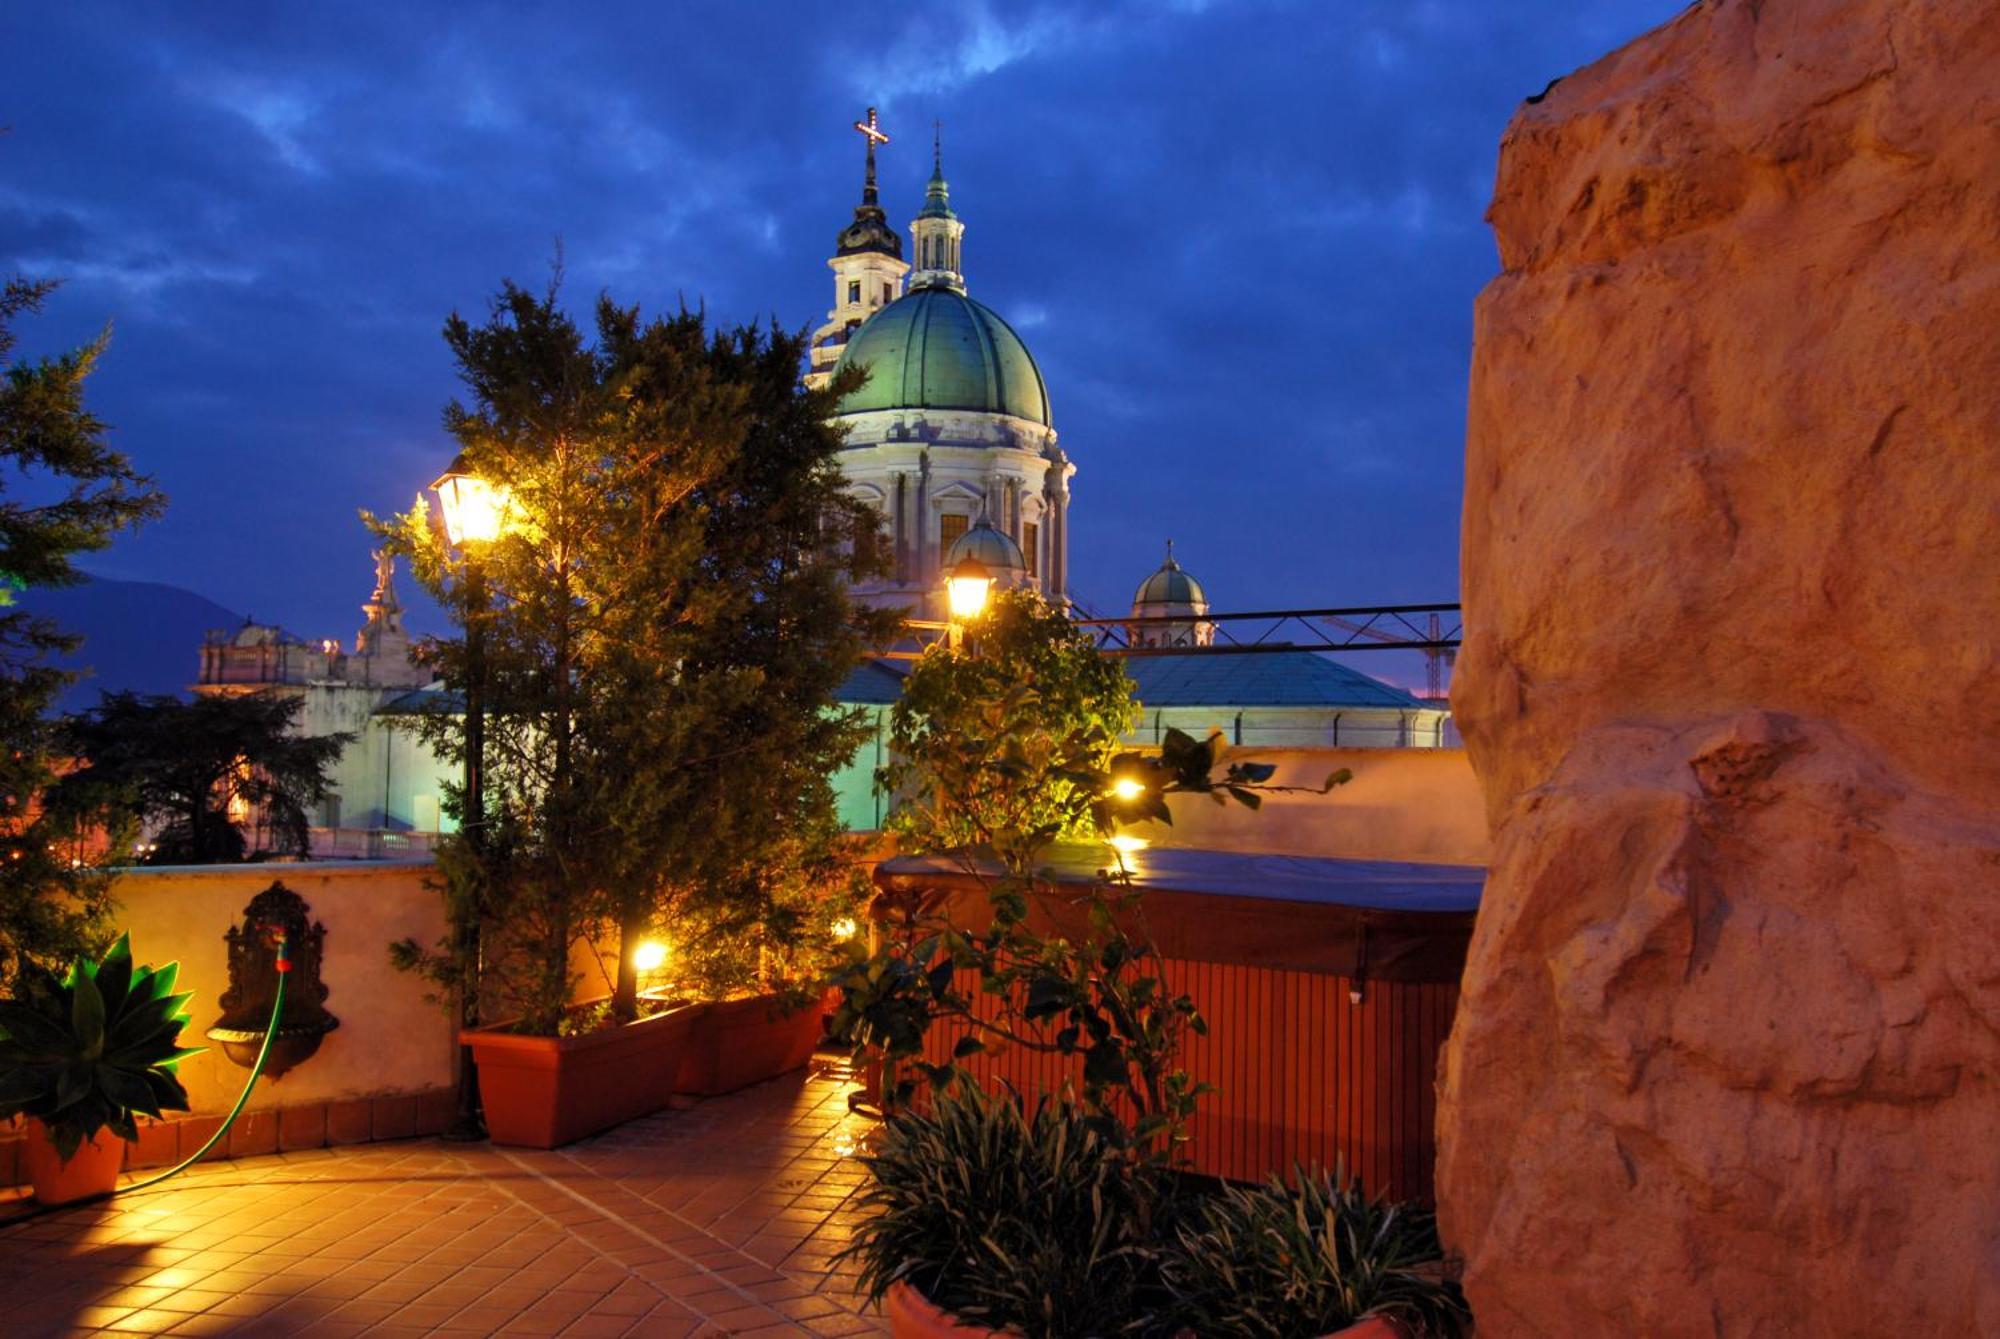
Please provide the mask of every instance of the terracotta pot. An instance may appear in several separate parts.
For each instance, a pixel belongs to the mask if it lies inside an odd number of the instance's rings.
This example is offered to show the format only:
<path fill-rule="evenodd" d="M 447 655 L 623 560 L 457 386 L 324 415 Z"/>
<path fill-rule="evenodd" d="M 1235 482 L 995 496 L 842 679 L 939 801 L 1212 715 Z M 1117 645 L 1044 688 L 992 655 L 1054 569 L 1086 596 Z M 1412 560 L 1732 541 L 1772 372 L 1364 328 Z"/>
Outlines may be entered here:
<path fill-rule="evenodd" d="M 710 1097 L 732 1092 L 801 1067 L 808 1062 L 824 1034 L 824 1014 L 819 1002 L 811 1002 L 789 1014 L 781 1012 L 774 994 L 702 1006 L 683 1057 L 677 1092 Z"/>
<path fill-rule="evenodd" d="M 964 1324 L 931 1302 L 909 1284 L 900 1281 L 890 1287 L 884 1301 L 884 1311 L 893 1339 L 1007 1339 L 1006 1332 L 990 1330 Z M 1408 1339 L 1408 1331 L 1395 1321 L 1380 1317 L 1370 1317 L 1330 1335 L 1325 1339 Z"/>
<path fill-rule="evenodd" d="M 914 1287 L 904 1282 L 897 1282 L 890 1287 L 884 1300 L 884 1310 L 892 1339 L 1006 1339 L 1004 1333 L 960 1323 L 954 1316 L 933 1304 Z"/>
<path fill-rule="evenodd" d="M 489 1135 L 494 1143 L 541 1148 L 555 1148 L 667 1107 L 671 1099 L 696 1009 L 683 1007 L 600 1033 L 564 1038 L 515 1035 L 501 1030 L 508 1023 L 461 1032 L 461 1041 L 472 1047 Z"/>
<path fill-rule="evenodd" d="M 115 1190 L 127 1149 L 127 1142 L 107 1129 L 101 1129 L 93 1139 L 82 1144 L 67 1162 L 60 1157 L 47 1126 L 37 1119 L 26 1121 L 26 1137 L 22 1147 L 23 1161 L 37 1201 L 46 1205 L 65 1204 Z"/>
<path fill-rule="evenodd" d="M 1337 1332 L 1327 1339 L 1409 1339 L 1409 1330 L 1398 1322 L 1388 1318 L 1379 1316 L 1366 1318 Z"/>

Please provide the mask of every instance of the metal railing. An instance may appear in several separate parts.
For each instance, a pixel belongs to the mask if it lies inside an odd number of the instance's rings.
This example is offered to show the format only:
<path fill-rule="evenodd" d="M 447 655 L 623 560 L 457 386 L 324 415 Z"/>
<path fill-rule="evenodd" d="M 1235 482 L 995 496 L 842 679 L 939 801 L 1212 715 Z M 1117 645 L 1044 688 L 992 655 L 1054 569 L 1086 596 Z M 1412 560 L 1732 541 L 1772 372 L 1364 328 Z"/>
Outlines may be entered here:
<path fill-rule="evenodd" d="M 1397 649 L 1436 652 L 1456 651 L 1462 638 L 1461 606 L 1456 603 L 1204 614 L 1199 616 L 1168 616 L 1076 619 L 1077 626 L 1091 630 L 1101 649 L 1111 654 L 1142 655 L 1284 651 L 1316 652 Z M 1201 646 L 1153 645 L 1145 635 L 1148 630 L 1167 631 L 1194 626 L 1211 630 L 1211 641 Z"/>
<path fill-rule="evenodd" d="M 1432 696 L 1439 694 L 1444 670 L 1449 668 L 1462 641 L 1462 606 L 1456 603 L 1425 604 L 1200 614 L 1196 616 L 1082 617 L 1072 620 L 1091 633 L 1102 653 L 1121 656 L 1147 656 L 1268 652 L 1345 652 L 1375 650 L 1408 650 L 1427 655 Z M 949 639 L 949 623 L 909 619 L 898 642 L 883 654 L 886 659 L 915 660 L 932 644 Z M 1204 635 L 1194 644 L 1181 644 L 1178 635 L 1198 630 Z"/>

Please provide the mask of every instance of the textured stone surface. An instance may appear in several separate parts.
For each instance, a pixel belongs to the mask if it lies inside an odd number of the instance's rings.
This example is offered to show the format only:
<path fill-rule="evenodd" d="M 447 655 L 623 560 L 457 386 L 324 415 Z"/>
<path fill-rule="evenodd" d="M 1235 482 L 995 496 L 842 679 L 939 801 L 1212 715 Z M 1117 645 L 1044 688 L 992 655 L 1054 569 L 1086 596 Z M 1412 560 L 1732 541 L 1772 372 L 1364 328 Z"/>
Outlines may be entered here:
<path fill-rule="evenodd" d="M 1505 269 L 1478 302 L 1463 557 L 1469 629 L 1453 701 L 1484 787 L 1496 848 L 1440 1100 L 1440 1210 L 1485 1335 L 2000 1335 L 2000 668 L 2000 4 L 1773 0 L 1701 5 L 1524 105 L 1505 137 L 1491 217 Z"/>

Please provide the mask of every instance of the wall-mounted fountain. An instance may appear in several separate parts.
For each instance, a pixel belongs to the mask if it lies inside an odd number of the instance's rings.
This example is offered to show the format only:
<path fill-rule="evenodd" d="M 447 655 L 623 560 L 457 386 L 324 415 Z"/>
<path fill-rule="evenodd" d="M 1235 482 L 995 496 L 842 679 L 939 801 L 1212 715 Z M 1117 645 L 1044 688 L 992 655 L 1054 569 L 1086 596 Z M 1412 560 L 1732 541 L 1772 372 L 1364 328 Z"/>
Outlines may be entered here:
<path fill-rule="evenodd" d="M 222 1017 L 207 1032 L 240 1067 L 253 1067 L 262 1048 L 278 983 L 277 946 L 280 930 L 288 937 L 291 964 L 284 1007 L 263 1073 L 274 1080 L 316 1053 L 324 1036 L 338 1026 L 338 1019 L 324 1008 L 330 989 L 320 980 L 325 926 L 311 922 L 308 903 L 277 881 L 245 907 L 243 923 L 227 931 L 229 986 L 221 997 Z"/>

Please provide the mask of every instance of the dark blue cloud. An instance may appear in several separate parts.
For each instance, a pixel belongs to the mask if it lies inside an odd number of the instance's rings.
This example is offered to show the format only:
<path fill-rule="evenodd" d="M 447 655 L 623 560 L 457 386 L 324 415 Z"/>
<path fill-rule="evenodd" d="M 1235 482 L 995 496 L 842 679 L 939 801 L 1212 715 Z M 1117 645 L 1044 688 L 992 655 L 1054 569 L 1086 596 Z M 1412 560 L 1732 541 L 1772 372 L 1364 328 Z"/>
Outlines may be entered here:
<path fill-rule="evenodd" d="M 315 636 L 349 630 L 370 573 L 355 509 L 403 506 L 449 454 L 437 413 L 455 385 L 437 330 L 449 310 L 477 311 L 502 276 L 538 281 L 560 235 L 577 303 L 601 289 L 650 306 L 702 301 L 720 319 L 816 323 L 831 296 L 824 259 L 858 192 L 859 145 L 845 124 L 874 102 L 896 140 L 882 155 L 885 199 L 900 226 L 920 203 L 932 120 L 941 118 L 971 291 L 1015 322 L 1043 364 L 1063 440 L 1078 463 L 1074 579 L 1090 605 L 1118 609 L 1170 536 L 1223 609 L 1452 597 L 1471 301 L 1496 264 L 1482 218 L 1501 129 L 1522 97 L 1672 14 L 1668 0 L 1530 3 L 1185 3 L 851 6 L 113 4 L 11 8 L 0 22 L 10 68 L 0 113 L 0 268 L 69 278 L 50 315 L 23 333 L 48 349 L 115 321 L 116 336 L 93 395 L 124 446 L 173 493 L 170 517 L 99 561 L 103 573 L 169 580 Z"/>

